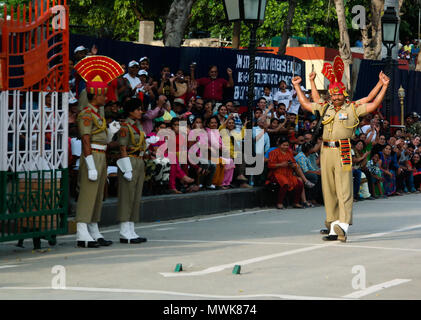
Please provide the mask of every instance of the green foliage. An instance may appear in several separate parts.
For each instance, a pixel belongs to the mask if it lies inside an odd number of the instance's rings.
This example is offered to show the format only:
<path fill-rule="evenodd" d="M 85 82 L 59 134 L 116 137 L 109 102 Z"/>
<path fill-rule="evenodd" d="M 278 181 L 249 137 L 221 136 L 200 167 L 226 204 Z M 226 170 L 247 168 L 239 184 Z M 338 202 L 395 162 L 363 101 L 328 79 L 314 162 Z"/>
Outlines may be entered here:
<path fill-rule="evenodd" d="M 298 36 L 305 37 L 308 31 L 308 36 L 314 37 L 317 43 L 327 46 L 336 46 L 339 36 L 335 11 L 334 6 L 330 6 L 330 14 L 327 20 L 328 0 L 307 0 L 299 2 L 296 8 L 292 28 L 293 35 Z M 187 31 L 198 30 L 210 31 L 212 37 L 218 38 L 220 36 L 228 40 L 232 39 L 232 25 L 225 21 L 225 14 L 223 8 L 222 0 L 197 0 L 192 9 L 192 16 L 189 25 L 190 29 Z M 288 1 L 269 0 L 266 9 L 265 21 L 259 28 L 257 32 L 257 37 L 258 45 L 265 45 L 270 46 L 272 37 L 281 36 L 283 29 L 284 22 L 287 16 L 288 10 Z M 241 31 L 241 46 L 247 46 L 249 39 L 249 28 L 244 24 L 242 24 Z M 305 28 L 308 24 L 308 30 Z"/>
<path fill-rule="evenodd" d="M 71 32 L 128 41 L 136 41 L 138 37 L 139 14 L 142 20 L 153 20 L 155 24 L 155 39 L 162 39 L 165 22 L 170 7 L 173 0 L 69 0 Z M 298 0 L 292 27 L 292 35 L 303 37 L 312 37 L 318 45 L 336 48 L 339 41 L 339 33 L 334 0 Z M 226 22 L 222 0 L 196 0 L 193 6 L 189 22 L 185 31 L 186 38 L 190 32 L 201 31 L 209 32 L 211 37 L 231 40 L 233 27 L 231 23 Z M 288 11 L 289 2 L 284 0 L 268 0 L 265 22 L 259 27 L 257 34 L 258 45 L 265 45 L 270 46 L 272 37 L 281 36 Z M 415 1 L 404 0 L 402 10 L 400 34 L 401 39 L 417 37 L 418 27 L 418 6 Z M 360 37 L 360 30 L 352 29 L 351 22 L 353 15 L 351 10 L 354 5 L 363 5 L 366 9 L 368 23 L 371 17 L 370 6 L 370 0 L 344 0 L 351 45 Z M 241 46 L 247 46 L 249 39 L 249 28 L 242 22 L 241 31 Z M 7 6 L 28 3 L 32 0 L 9 0 L 3 1 Z"/>
<path fill-rule="evenodd" d="M 142 20 L 154 20 L 156 29 L 156 35 L 162 34 L 165 18 L 168 12 L 172 0 L 135 0 L 73 0 L 69 2 L 70 14 L 70 23 L 73 27 L 71 32 L 87 34 L 100 37 L 106 37 L 126 41 L 136 41 L 138 37 L 139 23 L 138 13 Z"/>

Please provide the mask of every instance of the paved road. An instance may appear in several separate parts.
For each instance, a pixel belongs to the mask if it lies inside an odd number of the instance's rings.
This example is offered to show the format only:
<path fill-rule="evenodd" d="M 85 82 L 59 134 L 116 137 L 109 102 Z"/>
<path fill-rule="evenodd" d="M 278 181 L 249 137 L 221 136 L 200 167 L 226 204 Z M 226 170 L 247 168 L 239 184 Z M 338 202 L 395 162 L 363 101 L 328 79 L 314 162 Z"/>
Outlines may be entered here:
<path fill-rule="evenodd" d="M 318 232 L 324 221 L 324 207 L 300 210 L 296 209 L 280 210 L 272 209 L 261 209 L 180 220 L 137 225 L 138 233 L 148 238 L 148 242 L 140 245 L 125 245 L 118 243 L 118 226 L 102 230 L 105 235 L 116 242 L 113 246 L 99 249 L 76 249 L 74 235 L 60 237 L 58 246 L 49 249 L 48 244 L 43 242 L 43 252 L 32 252 L 31 240 L 25 240 L 26 249 L 16 248 L 13 243 L 0 243 L 0 299 L 161 299 L 165 300 L 208 299 L 421 299 L 421 194 L 412 194 L 382 200 L 358 202 L 354 207 L 354 224 L 351 228 L 348 243 L 323 242 Z M 241 265 L 241 274 L 235 276 L 232 272 L 234 265 Z M 183 272 L 173 272 L 178 263 L 182 264 Z M 58 287 L 65 285 L 66 289 L 52 289 L 52 285 Z"/>

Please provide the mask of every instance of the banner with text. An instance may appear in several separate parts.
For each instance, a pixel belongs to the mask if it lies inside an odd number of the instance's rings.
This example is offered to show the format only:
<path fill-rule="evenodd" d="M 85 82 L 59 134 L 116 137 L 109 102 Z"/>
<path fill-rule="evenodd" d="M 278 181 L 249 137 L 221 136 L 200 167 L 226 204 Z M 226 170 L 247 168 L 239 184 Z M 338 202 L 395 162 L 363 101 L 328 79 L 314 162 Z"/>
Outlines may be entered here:
<path fill-rule="evenodd" d="M 301 60 L 295 57 L 289 56 L 277 56 L 269 54 L 256 56 L 255 67 L 255 78 L 254 76 L 255 90 L 254 96 L 256 100 L 263 95 L 264 86 L 270 86 L 273 94 L 279 90 L 279 84 L 281 80 L 285 81 L 288 87 L 292 88 L 291 79 L 295 76 L 301 76 L 304 80 L 305 76 L 305 63 Z M 240 101 L 243 105 L 247 105 L 248 91 L 249 72 L 250 56 L 245 52 L 237 52 L 236 57 L 236 64 L 233 70 L 235 86 L 234 91 L 234 100 Z"/>

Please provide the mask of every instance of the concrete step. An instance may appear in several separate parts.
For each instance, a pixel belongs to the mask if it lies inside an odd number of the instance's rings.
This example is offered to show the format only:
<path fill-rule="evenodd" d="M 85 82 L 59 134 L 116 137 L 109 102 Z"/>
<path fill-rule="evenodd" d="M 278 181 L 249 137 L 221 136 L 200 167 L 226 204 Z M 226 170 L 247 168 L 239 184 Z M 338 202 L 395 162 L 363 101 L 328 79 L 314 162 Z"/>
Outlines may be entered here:
<path fill-rule="evenodd" d="M 227 212 L 237 210 L 256 208 L 274 204 L 274 195 L 262 187 L 256 187 L 247 189 L 240 188 L 214 191 L 204 191 L 193 193 L 164 195 L 148 196 L 142 197 L 140 212 L 140 222 L 150 222 L 170 220 L 183 218 Z M 104 201 L 101 218 L 100 226 L 108 226 L 118 224 L 117 217 L 117 198 L 109 198 Z M 71 211 L 69 221 L 69 232 L 74 222 L 74 218 L 76 210 L 76 201 L 70 200 Z"/>

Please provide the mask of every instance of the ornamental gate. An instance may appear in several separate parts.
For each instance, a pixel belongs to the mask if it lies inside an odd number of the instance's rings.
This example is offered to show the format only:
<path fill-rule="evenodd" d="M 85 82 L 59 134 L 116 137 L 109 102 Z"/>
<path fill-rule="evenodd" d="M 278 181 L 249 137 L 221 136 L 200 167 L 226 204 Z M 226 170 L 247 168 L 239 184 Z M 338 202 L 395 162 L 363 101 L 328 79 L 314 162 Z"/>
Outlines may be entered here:
<path fill-rule="evenodd" d="M 3 14 L 0 13 L 1 47 L 0 58 L 0 241 L 19 240 L 33 237 L 35 247 L 39 247 L 40 238 L 44 237 L 54 244 L 56 235 L 67 233 L 68 187 L 68 127 L 69 55 L 68 10 L 66 1 L 34 0 L 35 5 L 12 7 L 4 6 Z"/>

